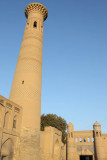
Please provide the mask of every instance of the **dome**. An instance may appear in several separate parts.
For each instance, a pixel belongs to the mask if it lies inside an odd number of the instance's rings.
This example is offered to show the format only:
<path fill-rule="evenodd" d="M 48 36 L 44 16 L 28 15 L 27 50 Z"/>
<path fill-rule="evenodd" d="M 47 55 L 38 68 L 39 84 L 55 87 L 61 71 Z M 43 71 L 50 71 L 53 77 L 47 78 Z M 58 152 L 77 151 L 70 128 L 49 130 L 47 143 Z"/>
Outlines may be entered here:
<path fill-rule="evenodd" d="M 70 127 L 74 125 L 70 122 L 69 124 L 68 122 L 68 127 Z"/>
<path fill-rule="evenodd" d="M 96 121 L 93 125 L 94 126 L 99 126 L 100 125 L 101 127 L 101 124 Z"/>

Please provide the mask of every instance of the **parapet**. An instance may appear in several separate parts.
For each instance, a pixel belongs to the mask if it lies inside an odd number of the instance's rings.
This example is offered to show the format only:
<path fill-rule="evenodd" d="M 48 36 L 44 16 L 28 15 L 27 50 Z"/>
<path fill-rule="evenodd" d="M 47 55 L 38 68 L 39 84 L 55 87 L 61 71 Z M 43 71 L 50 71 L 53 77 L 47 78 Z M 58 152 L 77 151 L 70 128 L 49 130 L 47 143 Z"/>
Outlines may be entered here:
<path fill-rule="evenodd" d="M 38 12 L 43 15 L 44 19 L 44 22 L 46 20 L 48 16 L 48 12 L 45 6 L 39 3 L 31 3 L 28 5 L 27 6 L 25 10 L 25 15 L 27 19 L 30 12 Z"/>

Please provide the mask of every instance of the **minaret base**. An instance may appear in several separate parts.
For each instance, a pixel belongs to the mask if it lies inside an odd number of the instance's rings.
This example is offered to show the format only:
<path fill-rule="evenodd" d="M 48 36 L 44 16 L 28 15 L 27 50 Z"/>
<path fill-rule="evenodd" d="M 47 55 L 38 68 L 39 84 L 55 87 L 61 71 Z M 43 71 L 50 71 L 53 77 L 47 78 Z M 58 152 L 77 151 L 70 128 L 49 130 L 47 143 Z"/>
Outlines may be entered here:
<path fill-rule="evenodd" d="M 20 139 L 20 143 L 19 146 L 20 150 L 19 151 L 19 155 L 18 159 L 15 160 L 40 160 L 40 131 L 36 130 L 37 129 L 26 128 L 22 128 Z"/>

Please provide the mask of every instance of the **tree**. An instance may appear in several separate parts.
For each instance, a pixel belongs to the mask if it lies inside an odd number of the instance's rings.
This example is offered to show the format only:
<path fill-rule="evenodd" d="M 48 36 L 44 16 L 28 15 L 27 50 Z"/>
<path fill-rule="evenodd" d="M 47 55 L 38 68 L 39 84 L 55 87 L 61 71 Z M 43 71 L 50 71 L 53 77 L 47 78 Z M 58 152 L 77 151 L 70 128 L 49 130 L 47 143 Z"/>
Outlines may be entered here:
<path fill-rule="evenodd" d="M 48 114 L 46 115 L 42 114 L 41 117 L 41 131 L 44 131 L 44 129 L 46 126 L 50 126 L 54 127 L 62 132 L 62 141 L 65 145 L 66 141 L 66 135 L 67 123 L 63 118 L 58 116 L 55 114 Z"/>

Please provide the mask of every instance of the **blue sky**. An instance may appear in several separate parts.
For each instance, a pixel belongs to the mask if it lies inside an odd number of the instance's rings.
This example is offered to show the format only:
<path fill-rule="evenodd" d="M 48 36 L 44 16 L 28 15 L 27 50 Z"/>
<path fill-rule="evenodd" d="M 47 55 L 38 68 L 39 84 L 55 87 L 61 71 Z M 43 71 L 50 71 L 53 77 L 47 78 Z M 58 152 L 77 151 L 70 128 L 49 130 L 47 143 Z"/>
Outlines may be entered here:
<path fill-rule="evenodd" d="M 97 121 L 102 124 L 102 129 L 103 133 L 107 133 L 107 0 L 38 0 L 38 2 L 43 4 L 47 7 L 49 14 L 48 18 L 44 24 L 43 54 L 42 86 L 42 106 L 41 111 L 46 114 L 49 113 L 53 113 L 63 117 L 67 122 L 73 122 L 75 130 L 91 130 L 94 122 Z M 25 0 L 17 0 L 19 1 L 12 0 L 10 1 L 6 0 L 1 1 L 0 16 L 0 76 L 0 94 L 7 98 L 9 97 L 9 95 L 20 48 L 26 23 L 26 19 L 24 14 L 24 10 L 26 5 L 35 1 Z"/>

